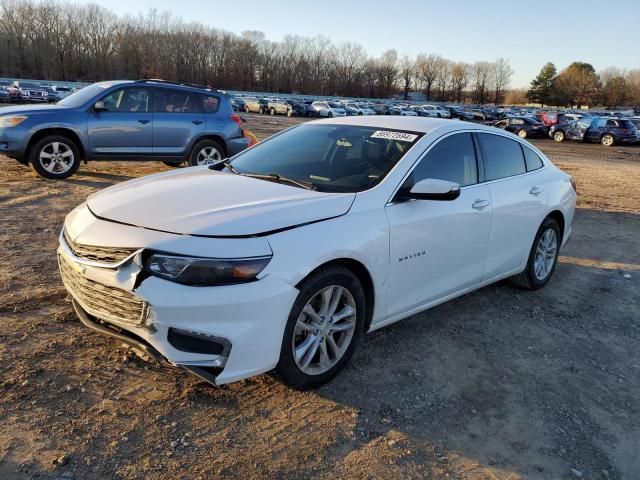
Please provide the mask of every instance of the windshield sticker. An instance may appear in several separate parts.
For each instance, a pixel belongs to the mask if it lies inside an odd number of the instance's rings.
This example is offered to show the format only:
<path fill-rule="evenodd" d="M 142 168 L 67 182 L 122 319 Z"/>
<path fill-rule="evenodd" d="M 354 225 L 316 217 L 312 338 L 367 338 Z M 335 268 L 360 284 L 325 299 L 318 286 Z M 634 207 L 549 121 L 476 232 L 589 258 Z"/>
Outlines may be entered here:
<path fill-rule="evenodd" d="M 401 141 L 406 142 L 414 142 L 418 135 L 401 132 L 393 131 L 375 131 L 371 136 L 371 138 L 380 138 L 384 139 Z"/>

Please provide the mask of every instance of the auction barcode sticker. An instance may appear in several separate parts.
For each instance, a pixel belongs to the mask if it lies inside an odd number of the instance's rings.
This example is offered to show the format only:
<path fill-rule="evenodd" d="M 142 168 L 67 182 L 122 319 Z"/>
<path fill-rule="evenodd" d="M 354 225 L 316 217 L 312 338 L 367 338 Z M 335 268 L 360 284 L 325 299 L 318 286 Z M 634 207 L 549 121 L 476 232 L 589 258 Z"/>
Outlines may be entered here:
<path fill-rule="evenodd" d="M 384 130 L 386 131 L 377 131 L 372 134 L 370 138 L 378 138 L 408 142 L 413 142 L 418 136 L 418 135 L 401 132 L 394 131 L 390 131 Z"/>

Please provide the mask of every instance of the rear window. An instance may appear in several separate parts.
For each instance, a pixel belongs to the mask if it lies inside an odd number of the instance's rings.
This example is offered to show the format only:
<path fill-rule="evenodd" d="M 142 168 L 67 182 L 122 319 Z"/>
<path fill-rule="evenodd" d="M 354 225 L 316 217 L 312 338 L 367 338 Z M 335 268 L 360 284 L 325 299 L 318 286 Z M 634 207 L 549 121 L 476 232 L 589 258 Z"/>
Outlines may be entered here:
<path fill-rule="evenodd" d="M 486 180 L 494 180 L 521 174 L 526 172 L 524 157 L 519 143 L 501 136 L 483 133 L 478 135 L 483 153 Z"/>

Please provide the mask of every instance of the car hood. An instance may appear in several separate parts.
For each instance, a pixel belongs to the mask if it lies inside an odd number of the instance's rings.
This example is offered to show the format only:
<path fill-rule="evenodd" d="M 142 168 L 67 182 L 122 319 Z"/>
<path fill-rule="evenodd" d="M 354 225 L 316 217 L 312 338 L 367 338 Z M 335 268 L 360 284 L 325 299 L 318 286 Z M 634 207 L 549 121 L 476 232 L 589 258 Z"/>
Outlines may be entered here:
<path fill-rule="evenodd" d="M 12 114 L 23 114 L 27 115 L 31 113 L 41 113 L 60 112 L 69 108 L 61 105 L 49 104 L 47 105 L 24 105 L 9 107 L 5 107 L 0 109 L 0 116 Z"/>
<path fill-rule="evenodd" d="M 95 216 L 106 220 L 178 234 L 218 237 L 241 237 L 262 235 L 347 214 L 355 197 L 355 193 L 324 193 L 234 174 L 217 172 L 205 167 L 193 167 L 179 171 L 156 174 L 125 182 L 105 189 L 89 197 L 87 206 Z"/>

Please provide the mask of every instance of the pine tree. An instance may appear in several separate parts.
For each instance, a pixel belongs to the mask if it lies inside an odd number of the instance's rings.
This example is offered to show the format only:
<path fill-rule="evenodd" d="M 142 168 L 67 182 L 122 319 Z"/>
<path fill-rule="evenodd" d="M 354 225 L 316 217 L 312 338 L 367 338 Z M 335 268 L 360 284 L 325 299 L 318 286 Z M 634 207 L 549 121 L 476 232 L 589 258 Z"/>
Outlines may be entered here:
<path fill-rule="evenodd" d="M 543 106 L 551 100 L 553 93 L 553 87 L 557 72 L 554 64 L 548 61 L 541 69 L 538 75 L 531 82 L 531 87 L 527 93 L 527 97 L 530 102 L 539 103 Z"/>

